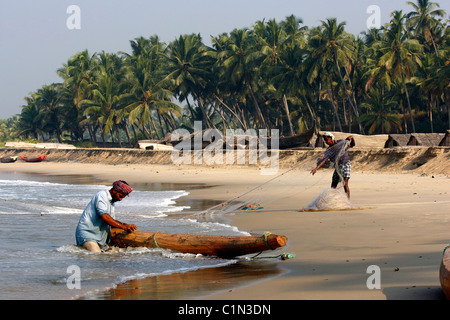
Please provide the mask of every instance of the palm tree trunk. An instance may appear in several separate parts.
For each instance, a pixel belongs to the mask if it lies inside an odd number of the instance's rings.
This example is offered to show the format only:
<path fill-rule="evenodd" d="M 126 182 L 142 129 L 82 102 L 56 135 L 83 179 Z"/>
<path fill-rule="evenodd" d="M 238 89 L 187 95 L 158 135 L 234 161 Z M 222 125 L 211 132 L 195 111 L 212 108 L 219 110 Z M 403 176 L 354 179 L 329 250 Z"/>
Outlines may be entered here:
<path fill-rule="evenodd" d="M 247 84 L 247 86 L 251 94 L 254 106 L 258 117 L 261 122 L 260 128 L 264 129 L 268 129 L 263 115 L 260 108 L 250 84 Z"/>
<path fill-rule="evenodd" d="M 189 110 L 191 115 L 192 121 L 193 124 L 195 120 L 195 115 L 193 110 L 191 106 L 187 96 L 186 95 L 186 100 L 188 107 Z"/>
<path fill-rule="evenodd" d="M 192 94 L 193 92 L 194 97 L 197 101 L 201 110 L 207 126 L 209 127 L 207 128 L 212 128 L 216 129 L 216 128 L 207 114 L 203 104 L 203 99 L 196 94 L 191 87 Z"/>
<path fill-rule="evenodd" d="M 124 129 L 125 127 L 125 131 L 127 138 L 129 147 L 130 145 L 131 147 L 131 141 L 129 129 L 127 124 L 126 121 L 123 121 Z"/>
<path fill-rule="evenodd" d="M 412 126 L 413 133 L 416 133 L 414 122 L 413 118 L 411 105 L 410 102 L 409 93 L 407 89 L 405 79 L 403 73 L 402 74 L 402 79 L 403 87 L 405 91 L 406 96 L 408 105 L 408 109 L 410 116 L 410 118 Z"/>
<path fill-rule="evenodd" d="M 306 104 L 311 117 L 314 123 L 318 124 L 317 119 L 314 113 L 313 112 L 311 107 L 306 97 L 304 95 L 303 98 Z"/>
<path fill-rule="evenodd" d="M 337 119 L 338 126 L 341 133 L 343 131 L 342 128 L 338 113 L 337 107 L 335 106 L 334 99 L 329 85 L 328 83 L 327 89 L 330 101 L 333 107 L 336 119 Z"/>
<path fill-rule="evenodd" d="M 213 94 L 214 96 L 220 104 L 221 104 L 233 114 L 238 121 L 239 121 L 243 128 L 245 128 L 245 126 L 240 119 L 237 114 L 222 101 L 215 93 Z"/>
<path fill-rule="evenodd" d="M 340 71 L 340 67 L 337 58 L 336 59 L 336 65 L 339 76 L 344 87 L 344 90 L 347 96 L 348 100 L 354 111 L 356 116 L 360 131 L 361 134 L 364 134 L 364 131 L 362 125 L 359 120 L 359 112 L 356 104 L 356 100 L 354 100 L 354 105 L 349 94 L 344 80 Z M 346 71 L 349 82 L 351 86 L 350 78 L 347 72 L 348 71 Z M 354 92 L 352 87 L 352 91 L 353 97 L 354 99 Z"/>
<path fill-rule="evenodd" d="M 159 134 L 158 134 L 156 126 L 153 119 L 152 115 L 150 113 L 149 117 L 155 131 L 155 134 L 158 140 L 160 139 Z"/>
<path fill-rule="evenodd" d="M 290 114 L 288 105 L 285 93 L 283 96 L 283 102 L 287 116 L 290 129 L 291 136 L 295 135 L 294 134 L 293 126 L 290 118 Z"/>
<path fill-rule="evenodd" d="M 434 100 L 431 94 L 429 96 L 429 104 L 428 102 L 429 110 L 429 115 L 430 123 L 431 133 L 434 133 L 433 122 L 433 112 L 432 112 Z"/>
<path fill-rule="evenodd" d="M 117 137 L 120 148 L 122 148 L 122 145 L 119 132 L 118 127 L 115 123 L 114 128 L 115 132 Z"/>

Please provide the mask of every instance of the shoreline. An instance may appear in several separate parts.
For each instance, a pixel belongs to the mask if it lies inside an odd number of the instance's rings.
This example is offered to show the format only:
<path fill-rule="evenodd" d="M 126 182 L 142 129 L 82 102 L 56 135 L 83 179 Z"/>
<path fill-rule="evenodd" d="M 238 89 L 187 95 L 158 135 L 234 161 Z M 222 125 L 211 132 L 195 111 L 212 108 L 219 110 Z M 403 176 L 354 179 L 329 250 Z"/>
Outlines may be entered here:
<path fill-rule="evenodd" d="M 448 234 L 450 202 L 448 196 L 450 181 L 447 172 L 448 158 L 432 161 L 433 167 L 442 166 L 442 170 L 436 174 L 432 171 L 425 172 L 426 164 L 412 171 L 392 170 L 384 172 L 366 169 L 356 163 L 350 182 L 352 200 L 360 209 L 348 211 L 299 212 L 324 189 L 329 187 L 332 171 L 325 169 L 318 172 L 314 177 L 309 174 L 309 167 L 303 166 L 283 181 L 276 181 L 258 195 L 264 202 L 264 210 L 225 215 L 232 225 L 250 233 L 262 233 L 267 231 L 288 236 L 288 243 L 284 251 L 296 254 L 294 259 L 276 262 L 276 267 L 287 271 L 253 282 L 241 281 L 223 289 L 187 299 L 240 300 L 293 300 L 328 299 L 349 300 L 444 299 L 438 277 L 438 273 L 442 250 L 450 241 Z M 33 164 L 19 163 L 1 164 L 0 171 L 41 173 L 52 175 L 75 175 L 81 173 L 91 175 L 108 184 L 119 177 L 131 183 L 185 183 L 210 185 L 213 187 L 192 189 L 188 197 L 221 201 L 233 198 L 266 182 L 271 176 L 261 176 L 257 167 L 228 167 L 178 166 L 150 164 L 100 164 L 45 162 Z M 373 265 L 379 266 L 381 273 L 381 289 L 369 290 L 367 286 L 368 275 L 367 268 Z"/>

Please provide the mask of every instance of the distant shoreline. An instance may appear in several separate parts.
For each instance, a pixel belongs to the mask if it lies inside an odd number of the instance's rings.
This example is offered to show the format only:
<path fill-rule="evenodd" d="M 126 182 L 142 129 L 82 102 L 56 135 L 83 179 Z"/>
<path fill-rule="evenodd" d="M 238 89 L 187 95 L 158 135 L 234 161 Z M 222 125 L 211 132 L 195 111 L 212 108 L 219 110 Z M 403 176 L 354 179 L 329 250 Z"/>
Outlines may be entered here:
<path fill-rule="evenodd" d="M 352 169 L 356 170 L 390 172 L 402 172 L 426 174 L 437 174 L 450 175 L 450 166 L 445 164 L 450 158 L 450 147 L 433 147 L 409 146 L 407 147 L 381 148 L 377 147 L 356 147 L 349 150 L 349 154 L 352 161 Z M 121 164 L 134 165 L 140 164 L 159 165 L 167 165 L 182 168 L 201 168 L 240 167 L 244 168 L 248 167 L 259 168 L 259 164 L 227 164 L 225 160 L 220 164 L 208 165 L 204 163 L 195 164 L 193 160 L 191 165 L 173 165 L 171 151 L 149 151 L 137 149 L 117 149 L 95 148 L 59 149 L 9 148 L 0 148 L 0 156 L 18 156 L 26 154 L 31 157 L 46 153 L 47 157 L 46 162 L 67 163 L 87 163 L 117 165 Z M 325 149 L 320 148 L 305 150 L 279 150 L 279 169 L 287 169 L 296 165 L 300 167 L 304 166 L 313 167 L 318 157 L 323 154 Z M 1 165 L 13 166 L 23 161 L 19 159 L 15 163 Z"/>

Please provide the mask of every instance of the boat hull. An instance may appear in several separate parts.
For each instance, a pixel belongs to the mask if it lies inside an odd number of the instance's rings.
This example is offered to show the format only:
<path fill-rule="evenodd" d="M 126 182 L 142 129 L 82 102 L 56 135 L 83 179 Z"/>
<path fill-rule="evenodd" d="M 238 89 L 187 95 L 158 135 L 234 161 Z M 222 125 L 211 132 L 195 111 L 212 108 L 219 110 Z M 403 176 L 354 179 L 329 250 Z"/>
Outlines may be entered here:
<path fill-rule="evenodd" d="M 41 155 L 35 158 L 29 158 L 24 155 L 25 156 L 20 156 L 20 158 L 26 162 L 40 162 L 44 160 L 45 160 L 46 156 L 45 154 L 43 155 Z"/>
<path fill-rule="evenodd" d="M 445 250 L 444 254 L 443 255 L 440 267 L 439 276 L 441 286 L 444 293 L 447 299 L 450 300 L 450 250 Z"/>
<path fill-rule="evenodd" d="M 0 160 L 1 163 L 12 163 L 16 162 L 17 158 L 18 157 L 2 157 Z"/>
<path fill-rule="evenodd" d="M 201 254 L 207 256 L 215 256 L 223 258 L 231 258 L 239 256 L 271 250 L 284 246 L 287 242 L 287 238 L 284 236 L 270 234 L 266 234 L 259 236 L 225 236 L 205 235 L 183 234 L 175 234 L 159 232 L 149 232 L 137 230 L 131 233 L 115 228 L 111 228 L 112 243 L 120 247 L 144 247 L 168 249 L 183 253 Z"/>

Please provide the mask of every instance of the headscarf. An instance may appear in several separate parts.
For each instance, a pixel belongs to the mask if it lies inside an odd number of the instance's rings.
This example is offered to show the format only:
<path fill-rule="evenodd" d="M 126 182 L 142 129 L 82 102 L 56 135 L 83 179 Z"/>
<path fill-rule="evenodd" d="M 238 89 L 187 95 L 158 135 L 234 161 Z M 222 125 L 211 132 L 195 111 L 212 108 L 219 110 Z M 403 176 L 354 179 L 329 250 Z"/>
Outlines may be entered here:
<path fill-rule="evenodd" d="M 113 189 L 117 191 L 126 196 L 128 196 L 133 190 L 133 188 L 128 185 L 125 181 L 120 180 L 113 182 Z"/>
<path fill-rule="evenodd" d="M 324 137 L 331 137 L 332 140 L 334 140 L 334 135 L 333 134 L 329 132 L 326 132 L 321 135 Z"/>

